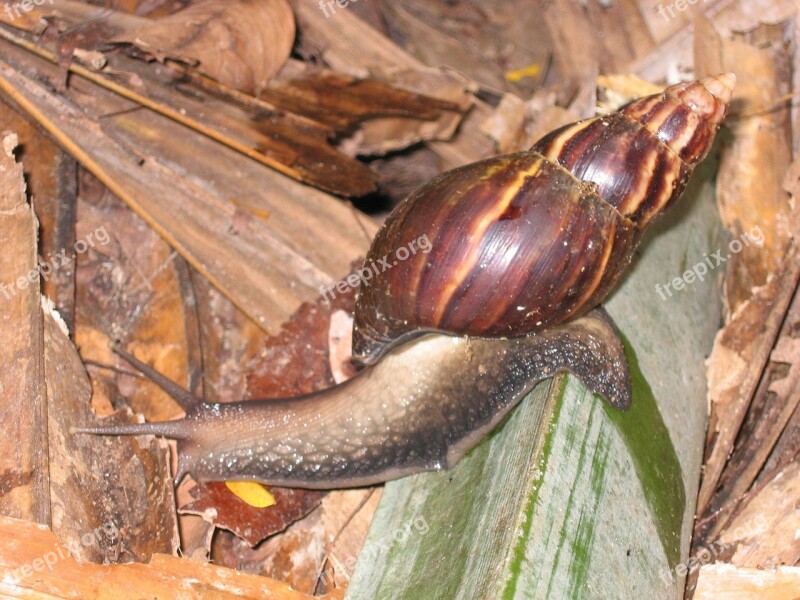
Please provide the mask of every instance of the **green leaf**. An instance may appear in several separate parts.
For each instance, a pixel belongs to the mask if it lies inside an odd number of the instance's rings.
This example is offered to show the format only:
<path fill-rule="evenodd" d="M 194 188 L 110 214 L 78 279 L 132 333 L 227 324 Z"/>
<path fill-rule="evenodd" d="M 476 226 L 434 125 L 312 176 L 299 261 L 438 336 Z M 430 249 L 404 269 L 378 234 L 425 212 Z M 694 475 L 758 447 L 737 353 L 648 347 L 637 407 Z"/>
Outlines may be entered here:
<path fill-rule="evenodd" d="M 496 431 L 450 471 L 423 474 L 388 483 L 347 593 L 348 600 L 411 599 L 632 598 L 682 599 L 683 584 L 673 568 L 686 559 L 699 478 L 706 419 L 705 356 L 709 353 L 721 316 L 714 274 L 662 300 L 656 290 L 723 245 L 711 183 L 714 165 L 706 161 L 677 210 L 655 226 L 631 272 L 606 307 L 626 336 L 634 393 L 632 409 L 622 414 L 592 396 L 576 378 L 563 376 L 537 386 Z"/>

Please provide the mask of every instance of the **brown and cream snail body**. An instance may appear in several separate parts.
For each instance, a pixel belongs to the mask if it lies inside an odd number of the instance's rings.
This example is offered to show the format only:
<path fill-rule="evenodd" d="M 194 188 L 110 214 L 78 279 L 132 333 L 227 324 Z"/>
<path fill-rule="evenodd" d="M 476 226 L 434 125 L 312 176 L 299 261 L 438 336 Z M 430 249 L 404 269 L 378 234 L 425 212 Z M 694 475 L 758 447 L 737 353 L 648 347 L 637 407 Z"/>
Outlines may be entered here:
<path fill-rule="evenodd" d="M 355 360 L 367 366 L 351 380 L 318 393 L 297 398 L 196 405 L 179 421 L 92 428 L 81 431 L 102 434 L 158 434 L 178 439 L 179 477 L 188 472 L 197 480 L 255 480 L 283 486 L 326 488 L 366 485 L 430 469 L 450 467 L 481 440 L 537 382 L 562 370 L 576 373 L 590 389 L 621 409 L 630 403 L 628 372 L 622 345 L 608 316 L 598 306 L 624 273 L 646 226 L 680 196 L 695 165 L 706 156 L 728 107 L 735 79 L 730 74 L 668 88 L 665 92 L 631 102 L 616 113 L 567 125 L 542 138 L 531 150 L 484 160 L 443 174 L 410 195 L 388 218 L 372 244 L 366 261 L 381 259 L 425 234 L 431 250 L 408 257 L 359 290 L 353 334 Z"/>

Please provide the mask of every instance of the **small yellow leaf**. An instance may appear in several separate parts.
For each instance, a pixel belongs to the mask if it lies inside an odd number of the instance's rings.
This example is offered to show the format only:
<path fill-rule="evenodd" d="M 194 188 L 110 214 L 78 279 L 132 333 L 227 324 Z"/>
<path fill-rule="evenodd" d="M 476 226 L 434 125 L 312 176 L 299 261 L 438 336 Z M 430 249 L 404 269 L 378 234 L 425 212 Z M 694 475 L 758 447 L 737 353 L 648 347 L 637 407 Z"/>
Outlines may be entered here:
<path fill-rule="evenodd" d="M 510 82 L 515 83 L 520 81 L 523 79 L 537 76 L 541 70 L 540 65 L 534 63 L 526 67 L 519 69 L 506 72 L 504 77 Z"/>
<path fill-rule="evenodd" d="M 276 501 L 274 497 L 264 486 L 259 483 L 250 481 L 240 481 L 238 482 L 225 482 L 227 487 L 232 493 L 251 506 L 258 508 L 264 508 L 275 505 Z"/>

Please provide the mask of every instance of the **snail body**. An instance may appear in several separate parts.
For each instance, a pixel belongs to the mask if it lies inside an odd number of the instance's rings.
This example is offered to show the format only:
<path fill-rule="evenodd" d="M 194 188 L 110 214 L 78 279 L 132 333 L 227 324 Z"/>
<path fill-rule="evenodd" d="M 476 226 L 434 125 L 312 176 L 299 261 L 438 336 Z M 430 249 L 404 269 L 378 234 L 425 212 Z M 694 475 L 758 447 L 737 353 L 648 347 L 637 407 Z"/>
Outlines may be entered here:
<path fill-rule="evenodd" d="M 364 486 L 426 470 L 451 467 L 504 417 L 535 384 L 561 370 L 575 371 L 590 388 L 617 403 L 628 397 L 628 371 L 622 346 L 607 315 L 599 309 L 582 318 L 535 335 L 510 339 L 499 345 L 496 340 L 431 334 L 401 346 L 378 363 L 337 386 L 301 397 L 214 404 L 200 403 L 179 420 L 156 423 L 121 425 L 93 432 L 124 434 L 152 433 L 178 439 L 179 459 L 177 479 L 189 472 L 195 480 L 255 480 L 283 486 L 327 489 Z"/>
<path fill-rule="evenodd" d="M 317 393 L 297 398 L 196 405 L 179 421 L 87 428 L 78 431 L 100 434 L 159 434 L 178 439 L 179 477 L 188 472 L 197 480 L 255 480 L 276 485 L 317 488 L 360 486 L 455 464 L 539 381 L 561 371 L 574 372 L 592 390 L 620 409 L 631 403 L 628 373 L 622 345 L 609 318 L 598 306 L 624 273 L 647 225 L 671 205 L 682 192 L 695 165 L 704 158 L 725 115 L 735 80 L 730 74 L 670 87 L 663 93 L 633 101 L 614 114 L 573 123 L 548 134 L 527 151 L 487 159 L 444 173 L 413 193 L 392 212 L 376 236 L 365 262 L 376 261 L 425 234 L 431 251 L 410 256 L 359 289 L 354 317 L 353 358 L 366 367 L 351 380 Z"/>

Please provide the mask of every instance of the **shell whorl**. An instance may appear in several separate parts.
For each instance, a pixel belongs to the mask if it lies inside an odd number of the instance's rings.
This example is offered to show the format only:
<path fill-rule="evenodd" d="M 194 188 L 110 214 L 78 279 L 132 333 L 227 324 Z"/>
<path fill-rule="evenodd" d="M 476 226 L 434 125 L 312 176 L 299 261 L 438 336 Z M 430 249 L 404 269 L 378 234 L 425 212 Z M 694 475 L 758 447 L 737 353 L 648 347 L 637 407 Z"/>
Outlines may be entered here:
<path fill-rule="evenodd" d="M 545 136 L 528 151 L 495 157 L 446 172 L 412 193 L 389 216 L 372 243 L 365 265 L 388 258 L 392 267 L 359 289 L 352 342 L 355 360 L 372 365 L 395 344 L 430 331 L 486 337 L 516 337 L 584 315 L 603 300 L 624 273 L 645 226 L 670 206 L 682 192 L 695 165 L 704 158 L 725 115 L 735 80 L 730 74 L 669 87 L 663 93 L 635 100 L 612 115 L 572 123 Z M 424 235 L 430 241 L 429 251 L 391 262 L 394 252 Z"/>
<path fill-rule="evenodd" d="M 634 100 L 611 115 L 589 119 L 567 125 L 547 135 L 535 144 L 531 150 L 540 152 L 549 159 L 560 164 L 579 179 L 597 184 L 602 198 L 636 223 L 639 228 L 644 228 L 653 218 L 662 213 L 681 195 L 694 167 L 703 160 L 711 148 L 715 135 L 725 116 L 735 82 L 732 73 L 668 87 L 663 93 Z"/>

